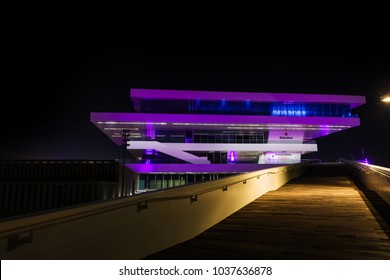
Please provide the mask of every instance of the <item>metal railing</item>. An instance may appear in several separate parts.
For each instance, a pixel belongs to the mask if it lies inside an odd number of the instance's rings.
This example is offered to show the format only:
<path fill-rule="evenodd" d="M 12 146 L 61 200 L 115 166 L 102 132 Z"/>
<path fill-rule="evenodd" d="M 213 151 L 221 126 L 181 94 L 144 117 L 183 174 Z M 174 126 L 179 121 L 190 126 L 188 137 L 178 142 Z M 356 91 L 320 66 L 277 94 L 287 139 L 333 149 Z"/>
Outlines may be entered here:
<path fill-rule="evenodd" d="M 342 159 L 340 161 L 345 163 L 349 166 L 351 171 L 358 180 L 362 183 L 369 189 L 376 192 L 378 195 L 390 205 L 390 169 L 388 168 L 375 165 L 372 165 L 359 162 Z"/>
<path fill-rule="evenodd" d="M 346 163 L 355 167 L 360 170 L 365 172 L 366 174 L 370 174 L 373 172 L 390 179 L 390 168 L 369 164 L 344 159 L 340 159 L 340 161 Z"/>

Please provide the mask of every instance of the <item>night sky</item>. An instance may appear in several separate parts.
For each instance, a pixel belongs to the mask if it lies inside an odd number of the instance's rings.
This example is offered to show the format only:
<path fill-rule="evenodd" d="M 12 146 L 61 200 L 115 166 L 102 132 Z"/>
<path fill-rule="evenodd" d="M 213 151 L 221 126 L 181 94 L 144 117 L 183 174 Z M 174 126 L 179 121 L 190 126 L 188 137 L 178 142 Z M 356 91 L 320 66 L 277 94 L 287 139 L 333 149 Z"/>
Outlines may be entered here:
<path fill-rule="evenodd" d="M 361 117 L 361 126 L 318 139 L 319 152 L 307 156 L 331 162 L 340 157 L 362 159 L 362 148 L 371 163 L 390 167 L 390 104 L 379 103 L 379 96 L 390 91 L 390 54 L 383 52 L 323 52 L 280 50 L 266 50 L 250 51 L 213 48 L 186 49 L 184 45 L 171 45 L 135 44 L 131 42 L 84 42 L 58 39 L 51 41 L 29 42 L 28 48 L 22 44 L 11 45 L 2 68 L 6 71 L 1 114 L 2 124 L 1 132 L 0 159 L 121 159 L 122 151 L 90 122 L 90 112 L 128 112 L 132 110 L 129 92 L 131 88 L 265 92 L 365 95 L 369 103 L 354 111 Z"/>

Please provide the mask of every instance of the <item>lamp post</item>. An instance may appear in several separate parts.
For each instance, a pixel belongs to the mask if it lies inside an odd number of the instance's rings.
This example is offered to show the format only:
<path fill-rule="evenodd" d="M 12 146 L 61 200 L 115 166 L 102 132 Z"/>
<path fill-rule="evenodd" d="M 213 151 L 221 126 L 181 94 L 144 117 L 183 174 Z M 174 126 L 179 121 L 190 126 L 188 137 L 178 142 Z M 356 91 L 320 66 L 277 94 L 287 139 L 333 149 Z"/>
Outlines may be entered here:
<path fill-rule="evenodd" d="M 383 110 L 385 106 L 387 107 L 390 102 L 390 94 L 386 94 L 382 95 L 378 95 L 369 97 L 365 105 L 355 109 L 360 111 L 365 118 L 364 122 L 366 125 L 362 127 L 364 135 L 361 136 L 361 141 L 365 141 L 369 142 L 373 140 L 371 140 L 377 133 L 382 131 L 384 123 L 384 120 L 388 120 L 388 118 L 384 117 L 382 122 L 378 122 L 378 118 L 382 118 L 381 114 L 388 113 L 387 108 Z M 364 163 L 368 164 L 367 150 L 365 151 L 367 147 L 372 148 L 372 150 L 378 149 L 378 146 L 371 145 L 365 146 L 365 147 L 361 146 L 361 152 L 363 157 L 361 161 Z M 370 140 L 366 139 L 368 134 L 370 136 Z M 382 104 L 386 102 L 388 104 Z"/>
<path fill-rule="evenodd" d="M 121 196 L 125 196 L 126 195 L 125 190 L 125 165 L 126 157 L 127 143 L 129 139 L 130 133 L 129 135 L 129 130 L 125 129 L 124 128 L 122 136 L 123 140 L 123 159 L 122 168 L 123 166 L 122 173 L 122 187 Z"/>

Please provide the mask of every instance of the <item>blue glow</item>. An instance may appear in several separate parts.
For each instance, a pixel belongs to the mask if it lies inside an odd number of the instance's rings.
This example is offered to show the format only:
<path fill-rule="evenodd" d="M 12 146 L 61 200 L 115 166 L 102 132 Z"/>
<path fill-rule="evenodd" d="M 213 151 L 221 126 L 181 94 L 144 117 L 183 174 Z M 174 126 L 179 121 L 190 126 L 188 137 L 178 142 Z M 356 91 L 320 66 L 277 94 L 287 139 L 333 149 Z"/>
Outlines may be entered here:
<path fill-rule="evenodd" d="M 303 105 L 301 104 L 274 104 L 272 107 L 272 111 L 271 115 L 276 116 L 306 116 L 307 113 Z"/>
<path fill-rule="evenodd" d="M 226 105 L 226 100 L 224 99 L 222 99 L 221 103 L 224 108 Z"/>

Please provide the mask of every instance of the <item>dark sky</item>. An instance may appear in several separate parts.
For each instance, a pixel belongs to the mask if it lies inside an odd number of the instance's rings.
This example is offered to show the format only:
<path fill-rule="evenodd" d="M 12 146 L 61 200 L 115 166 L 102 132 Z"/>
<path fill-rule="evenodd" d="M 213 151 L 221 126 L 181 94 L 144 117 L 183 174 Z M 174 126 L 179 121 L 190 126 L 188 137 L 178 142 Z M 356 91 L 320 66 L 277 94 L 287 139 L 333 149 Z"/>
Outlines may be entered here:
<path fill-rule="evenodd" d="M 390 91 L 390 54 L 385 52 L 326 52 L 279 50 L 260 50 L 254 51 L 204 47 L 189 49 L 182 45 L 135 44 L 131 42 L 66 40 L 56 39 L 10 45 L 3 66 L 6 71 L 1 116 L 2 121 L 0 159 L 120 159 L 123 152 L 89 121 L 91 111 L 128 111 L 132 109 L 129 94 L 130 88 L 144 88 L 198 90 L 339 94 L 366 96 L 369 103 L 356 110 L 360 117 L 362 126 L 318 139 L 319 152 L 310 156 L 314 158 L 321 158 L 326 161 L 333 160 L 339 157 L 362 159 L 362 146 L 371 163 L 390 167 L 389 139 L 390 105 L 376 102 L 380 95 Z"/>

